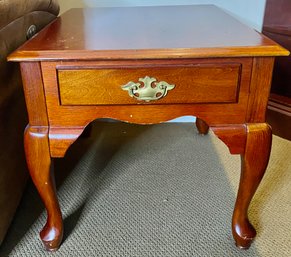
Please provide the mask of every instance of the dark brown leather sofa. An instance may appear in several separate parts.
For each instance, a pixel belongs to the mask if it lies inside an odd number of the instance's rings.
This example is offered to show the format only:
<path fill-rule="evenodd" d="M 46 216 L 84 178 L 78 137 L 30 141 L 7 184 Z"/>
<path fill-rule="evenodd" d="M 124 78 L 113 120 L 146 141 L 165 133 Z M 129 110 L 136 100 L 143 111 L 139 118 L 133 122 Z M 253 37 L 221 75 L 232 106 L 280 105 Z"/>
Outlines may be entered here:
<path fill-rule="evenodd" d="M 19 68 L 16 63 L 7 63 L 6 56 L 27 40 L 27 34 L 32 35 L 56 18 L 59 12 L 59 6 L 56 0 L 2 0 L 0 3 L 0 245 L 3 240 L 20 200 L 27 178 L 27 174 L 23 148 L 23 132 L 27 122 L 27 118 Z M 28 29 L 31 32 L 27 33 Z"/>

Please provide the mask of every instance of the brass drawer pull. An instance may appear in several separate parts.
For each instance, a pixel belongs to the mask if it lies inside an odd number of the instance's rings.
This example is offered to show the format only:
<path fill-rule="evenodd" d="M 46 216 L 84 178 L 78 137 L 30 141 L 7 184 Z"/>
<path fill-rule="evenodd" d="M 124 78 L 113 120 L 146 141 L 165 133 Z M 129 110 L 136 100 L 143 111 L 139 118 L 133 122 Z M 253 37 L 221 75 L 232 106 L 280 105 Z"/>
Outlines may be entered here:
<path fill-rule="evenodd" d="M 136 98 L 137 100 L 149 102 L 149 101 L 158 100 L 166 96 L 168 91 L 174 89 L 175 85 L 173 84 L 171 85 L 164 81 L 159 82 L 158 83 L 156 78 L 152 78 L 148 76 L 147 76 L 143 78 L 139 78 L 140 83 L 136 83 L 131 81 L 121 87 L 123 90 L 128 91 L 130 97 Z"/>

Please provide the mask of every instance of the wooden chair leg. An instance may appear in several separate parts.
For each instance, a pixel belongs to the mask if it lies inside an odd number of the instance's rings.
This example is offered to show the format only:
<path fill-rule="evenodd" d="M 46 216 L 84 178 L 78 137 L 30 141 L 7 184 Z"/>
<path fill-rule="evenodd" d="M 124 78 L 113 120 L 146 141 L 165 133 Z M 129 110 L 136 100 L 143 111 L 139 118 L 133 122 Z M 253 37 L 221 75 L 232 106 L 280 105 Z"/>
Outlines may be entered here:
<path fill-rule="evenodd" d="M 241 155 L 242 163 L 242 167 L 239 188 L 232 221 L 232 230 L 236 245 L 240 248 L 249 248 L 250 245 L 256 234 L 256 231 L 250 223 L 248 217 L 248 207 L 263 177 L 268 163 L 271 147 L 272 134 L 271 129 L 267 124 L 263 123 L 264 124 L 247 124 L 247 134 L 245 150 L 244 154 Z"/>
<path fill-rule="evenodd" d="M 196 118 L 196 126 L 198 130 L 199 134 L 205 135 L 208 134 L 209 128 L 209 127 L 206 122 L 205 122 L 201 119 L 200 118 Z"/>
<path fill-rule="evenodd" d="M 54 177 L 51 167 L 51 160 L 49 148 L 48 135 L 48 131 L 47 127 L 33 127 L 27 126 L 25 133 L 24 141 L 26 157 L 29 171 L 32 179 L 41 197 L 47 211 L 47 220 L 46 224 L 40 233 L 40 236 L 47 250 L 53 251 L 58 249 L 62 240 L 63 232 L 63 224 L 62 217 L 56 193 Z"/>

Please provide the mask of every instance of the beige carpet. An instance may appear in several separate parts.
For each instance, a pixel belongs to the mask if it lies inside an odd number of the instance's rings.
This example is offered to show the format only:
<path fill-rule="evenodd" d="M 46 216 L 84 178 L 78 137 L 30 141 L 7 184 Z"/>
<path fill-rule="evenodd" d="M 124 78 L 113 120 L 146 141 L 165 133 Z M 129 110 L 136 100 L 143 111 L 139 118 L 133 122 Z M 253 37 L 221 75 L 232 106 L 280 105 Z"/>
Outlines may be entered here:
<path fill-rule="evenodd" d="M 45 214 L 41 203 L 33 185 L 29 185 L 9 233 L 0 251 L 0 256 L 33 256 L 37 257 L 46 256 L 106 256 L 114 257 L 127 256 L 134 257 L 153 256 L 170 257 L 187 256 L 224 257 L 228 256 L 291 257 L 291 142 L 279 138 L 274 136 L 270 163 L 265 177 L 254 199 L 250 209 L 250 219 L 257 229 L 258 234 L 255 242 L 249 250 L 238 250 L 234 245 L 230 228 L 232 212 L 240 173 L 240 157 L 229 155 L 227 147 L 211 133 L 207 136 L 198 136 L 194 124 L 166 124 L 150 126 L 139 126 L 120 123 L 101 123 L 95 122 L 92 137 L 79 139 L 69 151 L 66 158 L 55 160 L 55 168 L 58 184 L 58 193 L 65 220 L 65 239 L 59 251 L 53 254 L 45 252 L 37 235 L 45 220 Z"/>

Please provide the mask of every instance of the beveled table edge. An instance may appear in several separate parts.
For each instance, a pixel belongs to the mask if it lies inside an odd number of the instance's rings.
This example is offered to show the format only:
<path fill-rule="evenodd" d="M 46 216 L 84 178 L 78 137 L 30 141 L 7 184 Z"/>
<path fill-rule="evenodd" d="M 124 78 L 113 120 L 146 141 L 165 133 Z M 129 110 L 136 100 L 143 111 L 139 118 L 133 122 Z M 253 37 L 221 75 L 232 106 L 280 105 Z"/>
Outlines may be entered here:
<path fill-rule="evenodd" d="M 42 61 L 65 60 L 115 60 L 138 59 L 173 59 L 206 58 L 229 57 L 235 57 L 278 56 L 287 56 L 291 53 L 284 48 L 278 45 L 270 45 L 268 46 L 249 46 L 233 47 L 199 48 L 161 49 L 149 49 L 103 50 L 47 50 L 23 51 L 17 50 L 8 56 L 8 61 Z"/>

